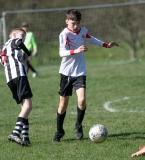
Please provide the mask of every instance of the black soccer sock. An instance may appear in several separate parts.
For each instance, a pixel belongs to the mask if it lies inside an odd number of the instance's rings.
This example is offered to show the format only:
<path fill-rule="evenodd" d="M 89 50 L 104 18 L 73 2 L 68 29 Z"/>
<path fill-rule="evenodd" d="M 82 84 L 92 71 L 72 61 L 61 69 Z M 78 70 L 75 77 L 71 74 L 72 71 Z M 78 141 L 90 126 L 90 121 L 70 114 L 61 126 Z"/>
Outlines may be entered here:
<path fill-rule="evenodd" d="M 60 133 L 62 132 L 63 128 L 63 124 L 66 114 L 66 110 L 63 114 L 59 114 L 57 111 L 57 132 Z"/>
<path fill-rule="evenodd" d="M 83 110 L 81 110 L 77 105 L 77 118 L 76 125 L 81 125 L 84 118 L 86 108 Z"/>
<path fill-rule="evenodd" d="M 24 137 L 29 138 L 29 122 L 27 118 L 24 125 L 23 124 L 22 135 Z"/>
<path fill-rule="evenodd" d="M 18 116 L 17 121 L 15 127 L 12 133 L 14 135 L 20 136 L 23 126 L 26 120 L 25 118 L 19 117 Z"/>

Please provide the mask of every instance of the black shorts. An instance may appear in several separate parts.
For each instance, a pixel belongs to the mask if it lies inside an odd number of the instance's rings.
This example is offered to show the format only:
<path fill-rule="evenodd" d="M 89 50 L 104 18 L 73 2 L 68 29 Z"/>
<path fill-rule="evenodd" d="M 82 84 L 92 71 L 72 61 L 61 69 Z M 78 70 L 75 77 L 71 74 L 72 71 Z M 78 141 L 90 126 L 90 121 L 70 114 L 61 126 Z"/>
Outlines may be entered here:
<path fill-rule="evenodd" d="M 75 90 L 78 90 L 80 88 L 86 88 L 86 76 L 80 76 L 76 77 L 66 76 L 62 74 L 59 76 L 61 76 L 60 79 L 61 77 L 60 83 L 59 92 L 58 90 L 59 95 L 64 97 L 67 96 L 72 96 L 72 92 L 73 86 Z"/>
<path fill-rule="evenodd" d="M 28 80 L 29 79 L 25 76 L 21 76 L 19 77 L 18 77 L 14 79 L 7 83 L 7 84 L 9 87 L 12 93 L 14 99 L 16 100 L 17 104 L 19 104 L 24 100 L 22 99 L 27 99 L 32 97 L 33 96 Z"/>

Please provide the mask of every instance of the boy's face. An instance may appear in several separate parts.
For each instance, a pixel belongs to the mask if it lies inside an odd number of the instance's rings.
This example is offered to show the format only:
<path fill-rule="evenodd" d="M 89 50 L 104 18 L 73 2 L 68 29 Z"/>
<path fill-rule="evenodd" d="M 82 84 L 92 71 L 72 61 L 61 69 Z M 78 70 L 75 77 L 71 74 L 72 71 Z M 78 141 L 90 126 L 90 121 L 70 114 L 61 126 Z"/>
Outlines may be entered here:
<path fill-rule="evenodd" d="M 66 23 L 68 26 L 68 28 L 74 32 L 77 32 L 79 30 L 80 26 L 80 21 L 73 20 L 69 19 L 66 19 Z"/>

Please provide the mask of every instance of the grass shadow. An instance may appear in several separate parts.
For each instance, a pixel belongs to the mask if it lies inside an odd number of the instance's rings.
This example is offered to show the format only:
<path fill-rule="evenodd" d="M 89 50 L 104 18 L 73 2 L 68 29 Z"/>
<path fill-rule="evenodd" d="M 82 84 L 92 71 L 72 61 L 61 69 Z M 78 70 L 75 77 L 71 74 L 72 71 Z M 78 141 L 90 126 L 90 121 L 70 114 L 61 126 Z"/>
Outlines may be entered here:
<path fill-rule="evenodd" d="M 119 139 L 123 139 L 121 140 L 125 139 L 123 140 L 128 139 L 145 139 L 145 135 L 144 137 L 145 133 L 145 132 L 125 132 L 127 133 L 113 134 L 109 135 L 108 138 L 113 138 L 117 137 Z"/>

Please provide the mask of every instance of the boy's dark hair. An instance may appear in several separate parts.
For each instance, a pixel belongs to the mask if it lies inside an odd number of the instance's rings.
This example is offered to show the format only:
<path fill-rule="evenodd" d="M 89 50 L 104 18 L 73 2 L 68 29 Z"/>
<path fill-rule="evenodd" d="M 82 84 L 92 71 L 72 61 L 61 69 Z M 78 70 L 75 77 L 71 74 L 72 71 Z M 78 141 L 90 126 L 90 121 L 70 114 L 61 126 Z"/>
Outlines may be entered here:
<path fill-rule="evenodd" d="M 80 11 L 79 11 L 75 9 L 70 9 L 72 10 L 68 10 L 66 14 L 66 19 L 74 20 L 79 21 L 81 20 L 81 15 Z"/>

